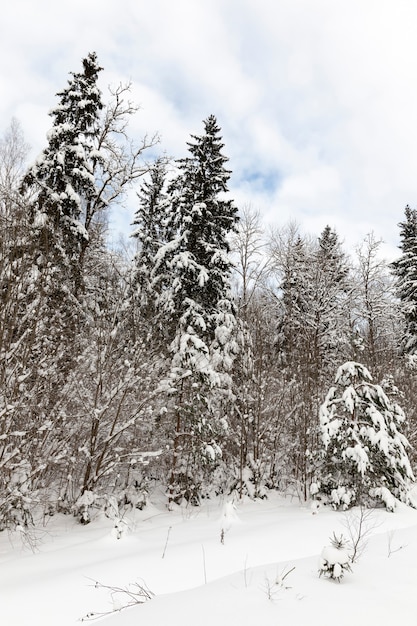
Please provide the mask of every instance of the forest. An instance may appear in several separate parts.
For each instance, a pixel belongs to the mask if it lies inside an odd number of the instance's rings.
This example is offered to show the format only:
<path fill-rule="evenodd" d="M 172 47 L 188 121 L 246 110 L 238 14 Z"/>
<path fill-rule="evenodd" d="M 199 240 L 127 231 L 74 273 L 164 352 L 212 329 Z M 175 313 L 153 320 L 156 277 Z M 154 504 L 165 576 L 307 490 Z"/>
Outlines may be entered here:
<path fill-rule="evenodd" d="M 129 84 L 110 89 L 106 100 L 97 83 L 101 70 L 96 54 L 90 53 L 58 94 L 43 151 L 32 165 L 27 164 L 28 147 L 18 121 L 13 119 L 0 141 L 0 530 L 30 527 L 39 517 L 65 512 L 88 524 L 94 510 L 143 508 L 154 488 L 164 488 L 167 506 L 184 501 L 194 505 L 221 493 L 265 499 L 272 490 L 346 509 L 358 504 L 381 505 L 393 511 L 397 500 L 408 503 L 417 463 L 417 410 L 415 399 L 417 368 L 417 211 L 407 206 L 398 228 L 399 258 L 389 265 L 380 257 L 380 240 L 372 233 L 348 254 L 338 233 L 329 225 L 319 234 L 305 234 L 295 222 L 276 229 L 263 227 L 261 214 L 249 204 L 238 208 L 228 194 L 229 171 L 219 124 L 214 114 L 204 119 L 201 134 L 190 134 L 186 158 L 167 158 L 155 137 L 131 138 L 128 122 L 138 109 L 130 101 Z M 107 234 L 108 214 L 133 195 L 136 205 L 129 246 L 109 247 Z"/>

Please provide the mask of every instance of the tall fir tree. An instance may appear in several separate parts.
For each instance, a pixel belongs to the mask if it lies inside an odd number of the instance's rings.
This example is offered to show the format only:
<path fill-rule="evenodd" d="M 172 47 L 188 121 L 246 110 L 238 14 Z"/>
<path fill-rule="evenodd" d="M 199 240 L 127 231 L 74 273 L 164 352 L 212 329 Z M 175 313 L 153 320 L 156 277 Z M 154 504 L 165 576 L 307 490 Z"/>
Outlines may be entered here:
<path fill-rule="evenodd" d="M 52 112 L 53 125 L 49 133 L 47 146 L 36 162 L 21 179 L 19 195 L 14 191 L 13 212 L 9 215 L 10 224 L 19 236 L 13 241 L 10 237 L 9 250 L 4 259 L 9 283 L 18 287 L 18 298 L 10 289 L 4 307 L 8 311 L 7 340 L 1 355 L 5 367 L 2 373 L 2 400 L 8 408 L 5 423 L 1 424 L 6 443 L 0 452 L 9 496 L 6 500 L 2 525 L 19 521 L 26 508 L 31 508 L 31 495 L 54 467 L 56 460 L 62 453 L 58 441 L 66 426 L 63 408 L 65 382 L 78 355 L 81 306 L 78 296 L 81 290 L 80 254 L 89 237 L 82 222 L 82 215 L 95 192 L 94 169 L 94 139 L 102 106 L 97 81 L 99 70 L 95 54 L 90 54 L 83 62 L 83 73 L 72 75 L 67 88 L 58 94 L 59 103 Z M 17 480 L 15 494 L 11 499 L 12 486 Z M 20 433 L 18 440 L 12 433 Z"/>
<path fill-rule="evenodd" d="M 326 381 L 340 361 L 350 356 L 351 344 L 350 293 L 352 288 L 349 279 L 349 268 L 346 256 L 342 250 L 338 234 L 327 225 L 323 230 L 318 240 L 318 247 L 315 257 L 316 270 L 314 291 L 312 300 L 313 304 L 314 328 L 314 347 L 318 368 L 321 373 L 321 382 Z"/>
<path fill-rule="evenodd" d="M 225 166 L 228 159 L 222 153 L 223 144 L 216 118 L 212 114 L 204 122 L 204 135 L 193 135 L 188 145 L 190 156 L 178 161 L 179 172 L 169 187 L 170 204 L 167 220 L 167 243 L 157 251 L 152 276 L 162 323 L 171 339 L 169 343 L 171 366 L 166 388 L 172 395 L 174 420 L 172 436 L 171 496 L 175 493 L 192 498 L 191 491 L 197 491 L 196 468 L 215 459 L 220 453 L 216 435 L 224 429 L 225 421 L 221 417 L 222 409 L 218 403 L 222 391 L 226 393 L 231 384 L 227 373 L 232 364 L 236 347 L 233 338 L 235 326 L 235 312 L 230 290 L 231 261 L 229 257 L 229 234 L 234 230 L 237 220 L 237 208 L 225 196 L 230 173 Z"/>
<path fill-rule="evenodd" d="M 399 224 L 401 241 L 400 246 L 402 253 L 400 257 L 392 263 L 392 267 L 396 280 L 396 289 L 398 297 L 400 301 L 400 309 L 404 323 L 404 327 L 401 345 L 402 352 L 406 354 L 415 354 L 417 351 L 417 210 L 411 208 L 407 205 L 405 209 L 405 220 Z"/>
<path fill-rule="evenodd" d="M 170 270 L 177 273 L 178 279 L 174 289 L 168 289 L 166 296 L 169 300 L 166 308 L 172 309 L 174 326 L 189 306 L 188 300 L 194 302 L 195 309 L 202 312 L 208 333 L 212 332 L 216 324 L 216 314 L 211 321 L 211 312 L 216 313 L 218 304 L 226 295 L 229 300 L 230 273 L 232 265 L 229 255 L 230 249 L 228 235 L 234 228 L 237 221 L 237 210 L 232 201 L 224 197 L 228 190 L 227 183 L 231 173 L 224 167 L 228 159 L 222 153 L 223 144 L 219 135 L 220 129 L 214 116 L 210 116 L 204 123 L 205 134 L 201 136 L 192 135 L 193 141 L 187 143 L 191 156 L 177 161 L 179 173 L 168 188 L 171 204 L 167 218 L 166 230 L 168 243 L 160 252 L 158 260 L 170 265 Z M 156 282 L 159 278 L 160 270 L 157 265 L 154 274 Z"/>
<path fill-rule="evenodd" d="M 293 389 L 292 434 L 290 448 L 291 462 L 295 479 L 300 483 L 306 498 L 310 477 L 309 452 L 316 447 L 316 438 L 313 417 L 317 411 L 324 386 L 328 380 L 329 374 L 340 360 L 340 356 L 349 358 L 350 342 L 350 331 L 348 303 L 348 269 L 345 257 L 341 249 L 337 234 L 327 225 L 316 242 L 303 238 L 294 231 L 290 233 L 280 260 L 281 286 L 277 347 L 287 385 Z"/>
<path fill-rule="evenodd" d="M 293 363 L 297 369 L 307 367 L 310 371 L 309 375 L 315 382 L 315 386 L 319 388 L 329 369 L 336 366 L 339 356 L 349 354 L 350 330 L 348 303 L 349 284 L 348 279 L 349 269 L 336 232 L 327 227 L 323 231 L 317 242 L 309 242 L 299 236 L 289 246 L 283 266 L 281 286 L 282 294 L 282 319 L 279 325 L 281 354 L 285 362 Z M 298 355 L 294 362 L 294 352 Z"/>
<path fill-rule="evenodd" d="M 98 194 L 95 182 L 94 169 L 97 157 L 95 144 L 98 133 L 100 112 L 103 107 L 97 81 L 100 70 L 95 53 L 90 53 L 83 61 L 83 72 L 73 73 L 67 87 L 58 93 L 59 103 L 52 111 L 53 125 L 48 134 L 48 144 L 36 161 L 29 169 L 23 178 L 21 188 L 22 194 L 28 194 L 28 228 L 22 247 L 22 255 L 29 259 L 31 266 L 31 284 L 22 296 L 22 314 L 16 321 L 17 333 L 28 333 L 37 339 L 31 351 L 34 367 L 37 361 L 49 362 L 50 377 L 62 377 L 71 366 L 71 360 L 76 357 L 80 324 L 83 317 L 81 295 L 84 289 L 81 257 L 89 242 L 89 235 L 85 227 L 85 215 L 89 205 Z M 33 312 L 29 325 L 24 323 L 25 309 L 30 307 Z"/>
<path fill-rule="evenodd" d="M 294 353 L 298 351 L 299 343 L 303 343 L 302 336 L 305 320 L 308 310 L 308 285 L 311 281 L 311 257 L 309 247 L 299 234 L 294 241 L 290 243 L 282 269 L 281 289 L 282 295 L 282 305 L 281 310 L 282 316 L 278 324 L 278 342 L 284 366 L 293 363 L 297 368 L 297 362 L 294 358 Z"/>
<path fill-rule="evenodd" d="M 53 119 L 53 125 L 48 134 L 48 144 L 40 156 L 24 177 L 23 184 L 24 189 L 30 188 L 34 194 L 30 209 L 31 222 L 37 239 L 34 243 L 44 263 L 49 263 L 48 259 L 54 258 L 54 263 L 63 267 L 67 278 L 70 270 L 72 279 L 79 288 L 80 277 L 79 266 L 80 256 L 88 241 L 88 234 L 83 221 L 91 204 L 98 194 L 95 182 L 94 170 L 98 157 L 96 139 L 98 134 L 100 113 L 102 108 L 101 93 L 97 85 L 98 75 L 101 70 L 95 53 L 90 53 L 83 61 L 83 73 L 73 73 L 67 87 L 57 94 L 60 100 L 58 105 L 50 114 Z"/>
<path fill-rule="evenodd" d="M 133 223 L 136 228 L 132 234 L 136 244 L 136 253 L 134 257 L 131 275 L 131 282 L 127 307 L 131 321 L 131 332 L 134 338 L 141 340 L 145 339 L 149 345 L 151 343 L 157 348 L 160 343 L 159 339 L 163 340 L 165 334 L 164 327 L 160 325 L 157 333 L 154 321 L 158 319 L 156 301 L 155 287 L 152 283 L 152 275 L 158 251 L 166 242 L 166 222 L 169 203 L 166 187 L 166 165 L 163 159 L 158 159 L 150 170 L 148 179 L 143 182 L 137 194 L 139 203 Z"/>

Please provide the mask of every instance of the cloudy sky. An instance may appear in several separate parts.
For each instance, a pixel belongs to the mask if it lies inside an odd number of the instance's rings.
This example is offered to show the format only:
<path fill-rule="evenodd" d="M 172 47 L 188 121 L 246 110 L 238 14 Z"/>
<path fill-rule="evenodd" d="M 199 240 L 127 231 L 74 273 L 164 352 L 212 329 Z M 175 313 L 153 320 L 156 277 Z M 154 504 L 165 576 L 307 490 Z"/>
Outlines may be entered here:
<path fill-rule="evenodd" d="M 102 87 L 132 80 L 134 98 L 142 107 L 131 127 L 133 137 L 157 131 L 161 134 L 161 149 L 176 157 L 184 157 L 190 133 L 201 133 L 203 119 L 213 112 L 218 118 L 233 175 L 229 186 L 239 207 L 248 204 L 261 211 L 265 223 L 280 227 L 295 219 L 304 232 L 316 235 L 329 223 L 351 248 L 372 231 L 386 242 L 382 252 L 388 257 L 395 256 L 398 243 L 398 227 L 405 205 L 417 206 L 417 2 L 413 0 L 117 0 L 7 0 L 0 20 L 0 131 L 5 132 L 13 115 L 20 121 L 27 141 L 32 145 L 31 159 L 45 146 L 45 134 L 51 123 L 48 112 L 56 103 L 55 93 L 66 85 L 69 71 L 81 71 L 81 60 L 89 51 L 96 51 L 102 67 Z M 114 229 L 129 232 L 130 211 L 121 209 L 113 221 Z"/>

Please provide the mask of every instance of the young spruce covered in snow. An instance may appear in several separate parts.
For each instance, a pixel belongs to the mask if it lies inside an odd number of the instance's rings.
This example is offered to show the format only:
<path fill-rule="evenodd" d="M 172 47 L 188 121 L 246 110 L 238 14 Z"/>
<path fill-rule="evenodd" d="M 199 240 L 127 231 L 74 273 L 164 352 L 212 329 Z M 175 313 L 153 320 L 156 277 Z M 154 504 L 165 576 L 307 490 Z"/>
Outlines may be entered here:
<path fill-rule="evenodd" d="M 331 504 L 336 508 L 346 509 L 357 504 L 367 504 L 382 501 L 389 510 L 394 510 L 396 498 L 409 504 L 409 489 L 414 478 L 407 454 L 408 441 L 401 431 L 405 416 L 399 405 L 389 399 L 381 386 L 372 383 L 371 375 L 364 365 L 354 362 L 347 362 L 337 370 L 336 385 L 330 389 L 324 402 L 320 409 L 320 433 L 323 446 L 319 482 L 313 485 L 312 490 L 326 496 Z"/>
<path fill-rule="evenodd" d="M 340 582 L 346 572 L 351 572 L 350 559 L 347 550 L 347 544 L 342 535 L 338 538 L 334 533 L 333 536 L 330 540 L 330 544 L 324 547 L 321 553 L 319 565 L 319 575 L 333 579 Z"/>

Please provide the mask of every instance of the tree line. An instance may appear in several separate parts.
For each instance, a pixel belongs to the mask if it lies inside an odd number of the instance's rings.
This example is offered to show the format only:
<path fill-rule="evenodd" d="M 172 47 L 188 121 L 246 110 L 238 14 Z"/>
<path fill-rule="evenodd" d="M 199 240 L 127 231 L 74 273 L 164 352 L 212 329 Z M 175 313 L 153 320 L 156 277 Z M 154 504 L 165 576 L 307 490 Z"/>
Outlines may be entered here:
<path fill-rule="evenodd" d="M 13 120 L 0 142 L 0 529 L 30 525 L 36 513 L 72 512 L 87 524 L 94 509 L 142 507 L 153 489 L 163 489 L 170 507 L 185 501 L 195 505 L 214 494 L 265 497 L 270 489 L 326 500 L 336 507 L 380 500 L 391 509 L 393 497 L 407 501 L 417 438 L 414 392 L 417 344 L 417 212 L 406 206 L 398 261 L 389 266 L 379 258 L 380 243 L 371 233 L 351 257 L 346 254 L 337 233 L 328 225 L 318 237 L 305 235 L 294 222 L 278 230 L 264 230 L 259 213 L 247 206 L 238 210 L 228 195 L 229 172 L 217 118 L 211 115 L 204 120 L 202 135 L 191 134 L 185 159 L 153 158 L 159 138 L 130 139 L 128 123 L 137 108 L 129 101 L 129 84 L 110 89 L 107 103 L 97 85 L 101 69 L 95 53 L 90 53 L 59 94 L 45 148 L 31 167 L 26 165 L 28 150 L 19 123 Z M 106 236 L 108 210 L 116 210 L 131 189 L 136 190 L 136 210 L 132 228 L 133 254 L 108 248 Z"/>

